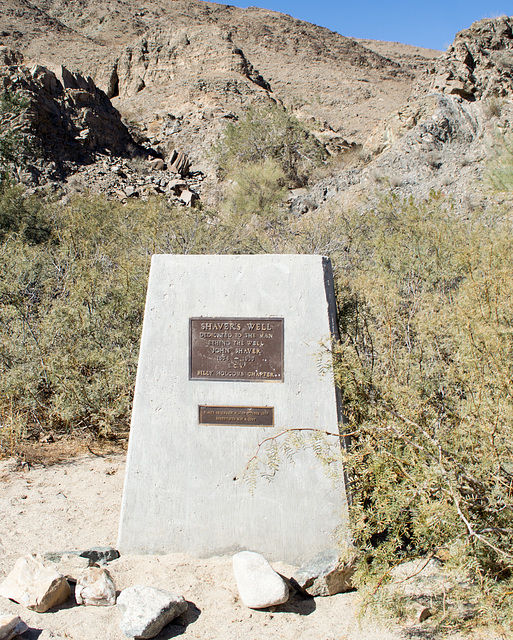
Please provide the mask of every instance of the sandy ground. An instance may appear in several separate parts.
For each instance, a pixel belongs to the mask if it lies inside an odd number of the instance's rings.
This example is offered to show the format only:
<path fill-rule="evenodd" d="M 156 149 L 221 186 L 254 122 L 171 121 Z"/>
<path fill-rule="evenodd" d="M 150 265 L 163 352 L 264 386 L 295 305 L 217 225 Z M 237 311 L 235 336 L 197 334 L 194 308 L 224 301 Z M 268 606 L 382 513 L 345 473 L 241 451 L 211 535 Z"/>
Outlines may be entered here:
<path fill-rule="evenodd" d="M 200 560 L 183 554 L 172 554 L 164 556 L 123 556 L 108 565 L 118 590 L 137 584 L 159 587 L 183 595 L 189 603 L 189 609 L 176 624 L 170 624 L 158 635 L 159 640 L 174 638 L 213 640 L 261 640 L 265 638 L 292 640 L 394 640 L 415 637 L 429 638 L 426 634 L 412 636 L 412 629 L 387 628 L 373 620 L 358 620 L 355 614 L 357 593 L 341 594 L 327 598 L 294 597 L 287 603 L 273 610 L 251 611 L 240 602 L 231 566 L 231 557 L 218 557 Z M 84 455 L 50 466 L 21 467 L 13 460 L 0 461 L 0 504 L 2 517 L 0 528 L 0 580 L 10 571 L 19 555 L 52 551 L 77 550 L 99 545 L 115 546 L 124 476 L 125 455 L 120 453 L 102 456 Z M 0 596 L 0 611 L 18 614 L 31 628 L 21 637 L 27 640 L 45 640 L 50 637 L 78 640 L 121 640 L 125 637 L 119 627 L 119 613 L 115 607 L 93 607 L 77 606 L 72 598 L 62 607 L 40 615 Z M 289 578 L 296 568 L 277 562 L 273 568 Z"/>

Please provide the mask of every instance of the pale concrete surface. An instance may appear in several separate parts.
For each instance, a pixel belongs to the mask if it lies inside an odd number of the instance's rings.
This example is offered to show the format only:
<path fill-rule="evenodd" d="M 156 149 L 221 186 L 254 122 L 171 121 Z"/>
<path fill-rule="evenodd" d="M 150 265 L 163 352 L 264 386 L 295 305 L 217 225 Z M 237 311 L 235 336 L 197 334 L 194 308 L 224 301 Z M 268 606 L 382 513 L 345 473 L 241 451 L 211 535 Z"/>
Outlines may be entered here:
<path fill-rule="evenodd" d="M 333 530 L 347 527 L 347 510 L 342 473 L 335 483 L 327 477 L 319 461 L 310 449 L 297 453 L 291 463 L 284 461 L 272 480 L 259 479 L 253 492 L 245 482 L 234 481 L 263 439 L 286 428 L 316 428 L 337 432 L 339 418 L 332 375 L 318 373 L 320 341 L 329 337 L 334 328 L 335 313 L 329 263 L 320 256 L 294 255 L 225 256 L 159 256 L 152 259 L 135 395 L 118 542 L 118 548 L 125 553 L 188 553 L 201 557 L 225 554 L 246 549 L 262 553 L 269 559 L 298 564 L 333 544 Z M 284 318 L 284 382 L 213 381 L 189 380 L 189 319 L 199 317 Z M 275 427 L 208 426 L 198 424 L 198 405 L 275 407 Z"/>

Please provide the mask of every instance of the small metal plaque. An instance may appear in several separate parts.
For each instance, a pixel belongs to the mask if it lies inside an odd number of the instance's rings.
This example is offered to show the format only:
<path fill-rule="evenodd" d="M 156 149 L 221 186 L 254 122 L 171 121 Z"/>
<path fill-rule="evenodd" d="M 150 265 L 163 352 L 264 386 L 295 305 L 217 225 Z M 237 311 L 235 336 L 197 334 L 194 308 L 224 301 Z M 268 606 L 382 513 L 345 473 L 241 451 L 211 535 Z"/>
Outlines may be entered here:
<path fill-rule="evenodd" d="M 190 318 L 190 361 L 189 379 L 193 380 L 283 382 L 284 340 L 284 318 Z"/>
<path fill-rule="evenodd" d="M 206 425 L 223 425 L 246 426 L 274 426 L 274 407 L 236 407 L 214 406 L 199 406 L 199 424 Z"/>

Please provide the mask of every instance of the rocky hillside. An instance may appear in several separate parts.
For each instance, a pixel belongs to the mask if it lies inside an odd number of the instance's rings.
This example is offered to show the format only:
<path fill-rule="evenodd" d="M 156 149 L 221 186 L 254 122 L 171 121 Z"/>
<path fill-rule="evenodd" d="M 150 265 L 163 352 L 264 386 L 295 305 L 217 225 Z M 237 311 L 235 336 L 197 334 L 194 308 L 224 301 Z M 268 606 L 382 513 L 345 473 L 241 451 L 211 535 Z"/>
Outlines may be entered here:
<path fill-rule="evenodd" d="M 478 22 L 457 34 L 453 44 L 434 61 L 427 90 L 423 81 L 414 85 L 412 93 L 403 105 L 383 119 L 364 141 L 359 162 L 350 163 L 328 178 L 315 185 L 313 192 L 303 196 L 294 205 L 300 212 L 332 201 L 346 205 L 359 205 L 365 200 L 379 199 L 385 191 L 404 197 L 426 198 L 432 190 L 452 197 L 459 211 L 468 212 L 482 206 L 491 199 L 500 201 L 503 195 L 491 194 L 488 178 L 489 162 L 503 137 L 510 135 L 513 121 L 513 18 L 503 17 Z"/>
<path fill-rule="evenodd" d="M 5 7 L 0 17 L 2 45 L 22 51 L 26 59 L 52 67 L 61 64 L 92 78 L 109 97 L 119 96 L 116 106 L 133 112 L 145 121 L 164 114 L 170 103 L 174 107 L 190 98 L 189 111 L 211 111 L 217 102 L 235 102 L 243 105 L 254 91 L 254 84 L 267 88 L 274 99 L 293 107 L 305 118 L 313 117 L 341 137 L 361 142 L 375 125 L 408 97 L 414 79 L 427 71 L 436 52 L 407 47 L 407 56 L 388 55 L 328 30 L 278 13 L 255 8 L 243 9 L 195 0 L 170 0 L 143 3 L 137 0 L 93 2 L 51 0 L 30 4 L 21 0 L 5 0 Z M 145 89 L 144 98 L 136 95 Z"/>
<path fill-rule="evenodd" d="M 195 0 L 104 0 L 42 0 L 32 4 L 22 0 L 4 0 L 0 21 L 0 43 L 5 53 L 1 74 L 4 88 L 24 87 L 31 95 L 30 128 L 45 152 L 46 164 L 31 172 L 30 184 L 39 188 L 50 179 L 66 191 L 89 188 L 117 198 L 163 191 L 176 198 L 185 190 L 188 203 L 198 197 L 214 207 L 217 178 L 210 150 L 228 122 L 235 121 L 250 104 L 279 104 L 288 107 L 320 140 L 333 160 L 327 176 L 302 194 L 291 194 L 292 209 L 300 211 L 318 207 L 334 197 L 351 203 L 386 185 L 402 195 L 424 195 L 432 189 L 448 191 L 462 204 L 469 199 L 469 185 L 482 176 L 496 130 L 509 129 L 513 60 L 512 18 L 479 21 L 458 35 L 446 54 L 403 45 L 352 39 L 279 13 L 256 8 L 245 9 Z M 190 172 L 168 170 L 165 162 L 180 152 L 190 160 Z M 161 165 L 147 161 L 161 157 Z"/>
<path fill-rule="evenodd" d="M 473 209 L 487 197 L 486 186 L 487 161 L 492 156 L 498 139 L 510 131 L 513 120 L 513 18 L 502 17 L 492 20 L 482 20 L 456 35 L 454 42 L 443 55 L 436 60 L 429 92 L 413 96 L 394 114 L 386 118 L 367 139 L 364 148 L 370 163 L 360 173 L 361 182 L 366 185 L 384 182 L 402 195 L 425 196 L 432 190 L 445 192 L 453 196 L 463 209 Z"/>

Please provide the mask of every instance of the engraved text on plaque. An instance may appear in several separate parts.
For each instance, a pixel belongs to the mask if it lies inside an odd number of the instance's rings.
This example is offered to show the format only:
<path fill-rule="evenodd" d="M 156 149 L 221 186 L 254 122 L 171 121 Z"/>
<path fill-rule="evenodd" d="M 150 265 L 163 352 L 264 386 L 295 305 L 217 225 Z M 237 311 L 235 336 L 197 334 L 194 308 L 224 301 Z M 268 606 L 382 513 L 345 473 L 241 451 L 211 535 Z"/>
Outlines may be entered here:
<path fill-rule="evenodd" d="M 214 406 L 199 406 L 199 424 L 210 425 L 258 426 L 274 426 L 274 407 L 236 407 Z"/>
<path fill-rule="evenodd" d="M 284 318 L 190 318 L 190 367 L 189 376 L 191 380 L 228 380 L 278 382 L 283 382 L 284 336 Z"/>

